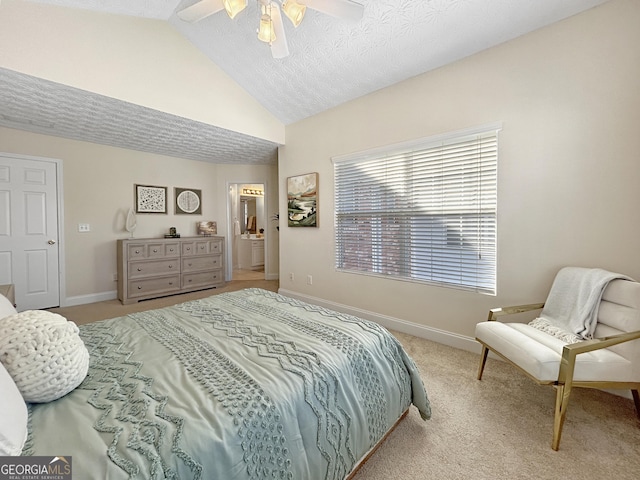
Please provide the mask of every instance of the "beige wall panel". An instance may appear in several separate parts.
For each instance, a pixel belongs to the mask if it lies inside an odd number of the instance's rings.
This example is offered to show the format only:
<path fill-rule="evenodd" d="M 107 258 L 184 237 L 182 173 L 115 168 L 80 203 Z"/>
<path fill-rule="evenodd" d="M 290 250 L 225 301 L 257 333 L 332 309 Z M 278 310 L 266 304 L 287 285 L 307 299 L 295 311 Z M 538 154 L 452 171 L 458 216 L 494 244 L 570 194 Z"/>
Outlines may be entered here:
<path fill-rule="evenodd" d="M 592 266 L 622 272 L 640 280 L 640 215 L 640 162 L 638 157 L 640 116 L 640 49 L 640 1 L 617 0 L 442 68 L 414 78 L 287 127 L 287 144 L 280 149 L 280 209 L 286 211 L 286 177 L 315 171 L 320 173 L 319 229 L 281 227 L 281 281 L 283 289 L 396 318 L 430 328 L 473 337 L 475 323 L 484 319 L 490 307 L 544 300 L 556 271 L 564 265 Z M 340 273 L 334 271 L 333 172 L 331 157 L 494 122 L 504 123 L 499 139 L 498 285 L 497 297 L 426 285 Z M 305 283 L 308 274 L 313 275 L 313 286 Z M 288 280 L 291 271 L 296 281 Z"/>

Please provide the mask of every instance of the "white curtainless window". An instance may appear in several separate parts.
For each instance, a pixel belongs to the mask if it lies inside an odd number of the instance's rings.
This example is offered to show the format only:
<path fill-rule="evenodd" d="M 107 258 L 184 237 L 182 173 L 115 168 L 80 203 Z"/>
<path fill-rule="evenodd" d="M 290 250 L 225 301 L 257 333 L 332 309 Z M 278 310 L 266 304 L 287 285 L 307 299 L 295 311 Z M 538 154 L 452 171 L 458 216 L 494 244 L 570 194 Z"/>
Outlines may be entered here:
<path fill-rule="evenodd" d="M 499 123 L 488 126 L 442 135 L 354 154 L 333 158 L 335 179 L 335 260 L 337 271 L 366 274 L 464 289 L 494 295 L 496 290 L 497 156 Z"/>

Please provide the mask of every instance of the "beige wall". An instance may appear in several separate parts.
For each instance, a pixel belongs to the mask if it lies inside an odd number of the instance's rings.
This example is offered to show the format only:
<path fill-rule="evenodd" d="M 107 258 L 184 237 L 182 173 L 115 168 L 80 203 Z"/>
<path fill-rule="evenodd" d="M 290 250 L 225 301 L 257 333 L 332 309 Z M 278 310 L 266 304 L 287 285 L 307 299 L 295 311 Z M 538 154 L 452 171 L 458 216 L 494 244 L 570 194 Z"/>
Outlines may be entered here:
<path fill-rule="evenodd" d="M 64 228 L 65 284 L 66 296 L 62 303 L 85 303 L 96 298 L 115 297 L 116 285 L 112 277 L 116 270 L 116 239 L 130 236 L 123 228 L 127 210 L 134 206 L 134 184 L 168 186 L 168 214 L 137 214 L 136 237 L 162 237 L 173 225 L 182 236 L 196 235 L 196 221 L 217 221 L 219 235 L 228 236 L 227 206 L 229 183 L 262 183 L 266 185 L 268 213 L 277 211 L 277 166 L 220 165 L 151 154 L 4 128 L 0 128 L 0 152 L 58 159 L 62 161 L 63 176 Z M 173 205 L 173 187 L 202 189 L 203 215 L 175 215 Z M 278 277 L 278 235 L 273 224 L 266 232 L 267 277 L 274 278 Z M 90 223 L 91 231 L 87 233 L 78 233 L 78 223 Z"/>
<path fill-rule="evenodd" d="M 213 125 L 279 143 L 284 143 L 284 126 L 252 97 L 165 21 L 129 17 L 13 0 L 3 0 L 0 5 L 0 67 L 5 68 Z"/>
<path fill-rule="evenodd" d="M 389 317 L 420 326 L 424 335 L 445 330 L 454 336 L 473 337 L 475 323 L 484 319 L 490 307 L 544 300 L 556 271 L 564 265 L 596 266 L 640 278 L 640 156 L 640 1 L 617 0 L 422 76 L 414 78 L 287 127 L 287 144 L 280 149 L 280 210 L 286 211 L 286 176 L 319 171 L 319 229 L 281 228 L 281 275 L 281 290 Z M 498 285 L 496 297 L 425 285 L 335 272 L 333 245 L 333 173 L 331 157 L 399 142 L 490 123 L 503 122 L 499 140 Z M 313 286 L 306 285 L 307 274 L 313 275 Z"/>

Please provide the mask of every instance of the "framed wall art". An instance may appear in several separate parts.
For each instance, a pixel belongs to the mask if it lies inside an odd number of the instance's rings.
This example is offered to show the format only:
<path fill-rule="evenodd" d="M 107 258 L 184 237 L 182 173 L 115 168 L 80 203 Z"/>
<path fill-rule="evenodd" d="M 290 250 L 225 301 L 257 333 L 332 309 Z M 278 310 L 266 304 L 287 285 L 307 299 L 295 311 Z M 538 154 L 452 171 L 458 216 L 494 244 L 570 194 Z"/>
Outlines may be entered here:
<path fill-rule="evenodd" d="M 191 189 L 174 187 L 175 207 L 175 214 L 202 214 L 201 190 L 197 189 Z"/>
<path fill-rule="evenodd" d="M 288 215 L 288 226 L 295 227 L 318 227 L 318 173 L 307 174 L 289 177 L 287 179 Z"/>
<path fill-rule="evenodd" d="M 140 185 L 136 184 L 134 187 L 135 213 L 154 213 L 167 214 L 167 187 L 158 186 Z"/>

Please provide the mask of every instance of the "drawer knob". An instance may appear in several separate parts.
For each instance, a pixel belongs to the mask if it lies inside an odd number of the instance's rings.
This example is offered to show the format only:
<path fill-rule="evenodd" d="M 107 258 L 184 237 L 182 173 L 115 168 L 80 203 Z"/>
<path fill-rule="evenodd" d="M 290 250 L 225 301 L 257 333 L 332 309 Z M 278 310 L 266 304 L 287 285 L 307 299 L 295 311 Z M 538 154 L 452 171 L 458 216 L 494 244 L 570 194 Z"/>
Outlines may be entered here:
<path fill-rule="evenodd" d="M 173 268 L 173 265 L 169 265 L 168 268 Z"/>
<path fill-rule="evenodd" d="M 206 247 L 203 246 L 201 246 L 200 249 L 202 250 Z"/>
<path fill-rule="evenodd" d="M 190 247 L 187 247 L 186 250 L 189 251 L 190 249 Z"/>
<path fill-rule="evenodd" d="M 139 267 L 137 269 L 138 272 L 142 271 L 142 269 L 143 268 Z"/>
<path fill-rule="evenodd" d="M 171 253 L 172 252 L 175 250 L 172 248 L 169 249 Z"/>
<path fill-rule="evenodd" d="M 192 263 L 189 263 L 188 266 L 192 266 Z"/>
<path fill-rule="evenodd" d="M 158 253 L 156 252 L 159 250 L 155 249 L 153 251 L 154 253 Z"/>
<path fill-rule="evenodd" d="M 138 250 L 136 250 L 135 253 L 138 254 L 141 252 Z"/>
<path fill-rule="evenodd" d="M 140 286 L 137 287 L 139 291 L 140 290 L 143 288 Z"/>

